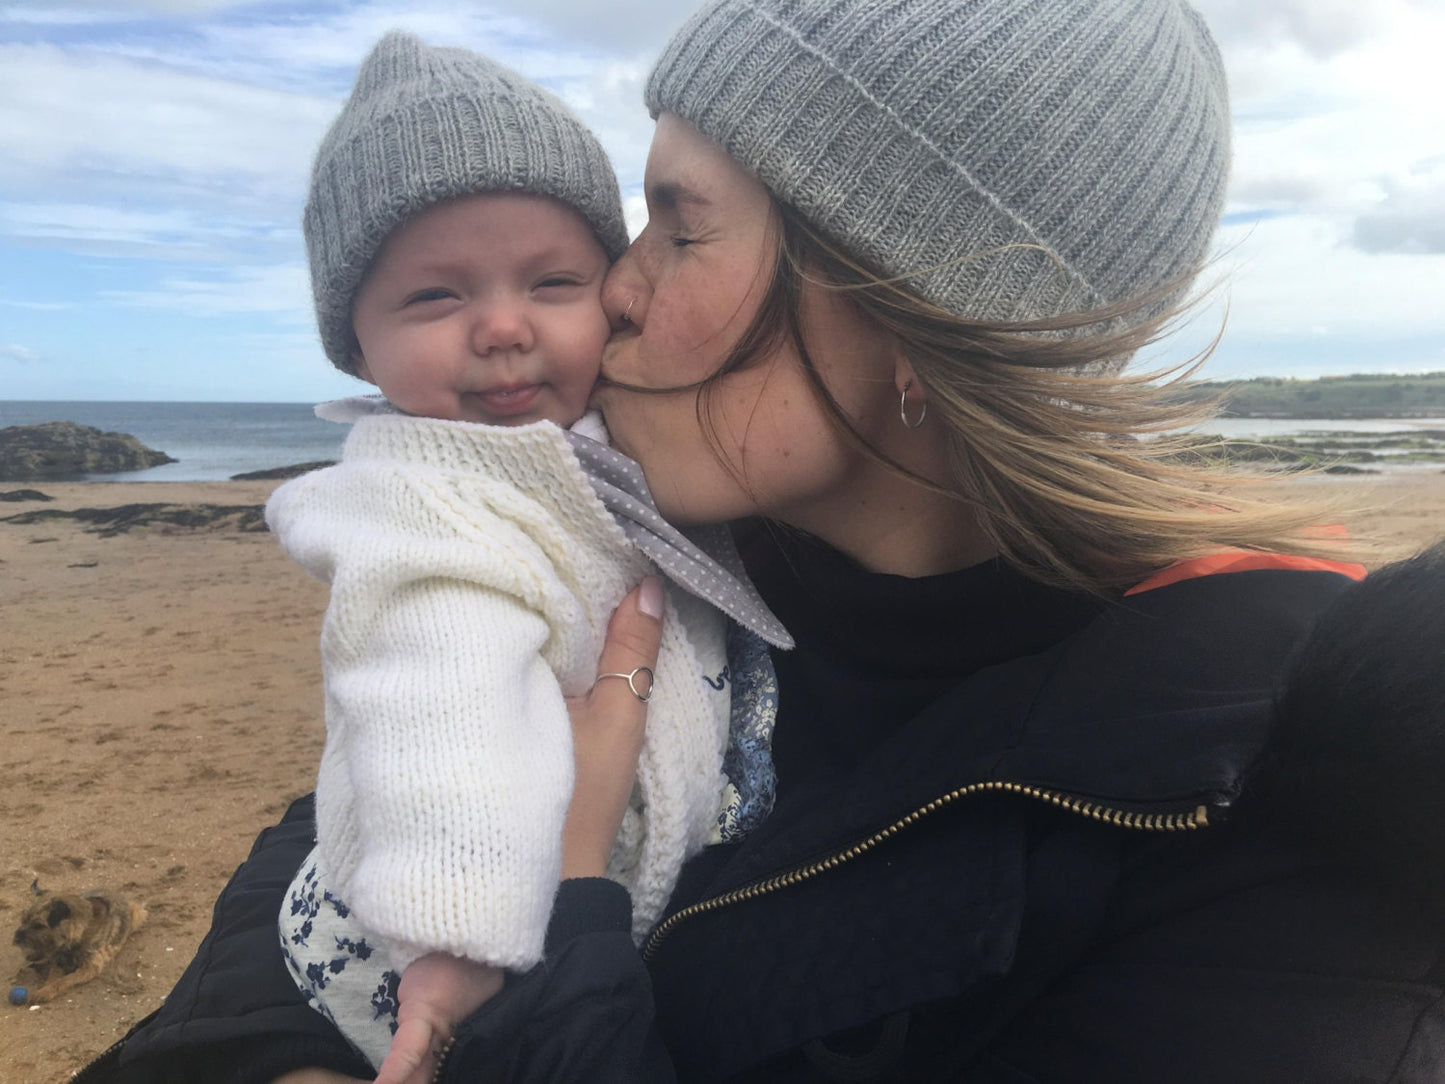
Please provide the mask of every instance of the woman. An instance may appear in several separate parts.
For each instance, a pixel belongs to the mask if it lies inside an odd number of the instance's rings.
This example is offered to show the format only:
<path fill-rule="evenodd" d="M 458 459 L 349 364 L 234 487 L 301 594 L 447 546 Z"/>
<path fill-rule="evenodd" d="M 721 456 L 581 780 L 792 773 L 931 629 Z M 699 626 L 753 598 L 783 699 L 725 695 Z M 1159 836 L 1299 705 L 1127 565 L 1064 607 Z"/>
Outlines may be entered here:
<path fill-rule="evenodd" d="M 644 710 L 614 681 L 574 707 L 578 773 L 546 963 L 519 977 L 456 1029 L 437 1080 L 1435 1080 L 1445 1071 L 1441 928 L 1415 898 L 1301 838 L 1298 824 L 1328 817 L 1331 770 L 1307 750 L 1340 746 L 1301 728 L 1336 710 L 1341 734 L 1361 732 L 1343 698 L 1322 694 L 1337 666 L 1318 666 L 1267 769 L 1258 769 L 1289 658 L 1358 569 L 1268 555 L 1310 548 L 1308 514 L 1249 503 L 1133 438 L 1186 416 L 1119 366 L 1157 331 L 1202 262 L 1223 198 L 1229 117 L 1218 53 L 1197 15 L 1179 0 L 719 0 L 677 34 L 648 83 L 658 128 L 647 170 L 650 222 L 604 290 L 614 325 L 599 398 L 618 446 L 641 462 L 660 509 L 680 523 L 738 521 L 751 572 L 799 646 L 779 655 L 773 813 L 741 844 L 711 848 L 688 865 L 665 920 L 636 951 L 625 892 L 598 877 L 630 787 Z M 168 1004 L 80 1080 L 338 1081 L 365 1072 L 332 1030 L 298 1001 L 268 938 L 279 893 L 310 844 L 310 810 L 301 802 L 259 845 L 221 899 L 212 933 Z M 654 657 L 656 624 L 625 602 L 599 669 L 624 673 Z M 1351 826 L 1364 851 L 1377 853 L 1392 807 L 1364 802 Z M 1371 738 L 1342 760 L 1350 772 L 1385 763 Z M 1327 647 L 1354 619 L 1321 626 Z M 1440 869 L 1438 853 L 1406 857 Z"/>

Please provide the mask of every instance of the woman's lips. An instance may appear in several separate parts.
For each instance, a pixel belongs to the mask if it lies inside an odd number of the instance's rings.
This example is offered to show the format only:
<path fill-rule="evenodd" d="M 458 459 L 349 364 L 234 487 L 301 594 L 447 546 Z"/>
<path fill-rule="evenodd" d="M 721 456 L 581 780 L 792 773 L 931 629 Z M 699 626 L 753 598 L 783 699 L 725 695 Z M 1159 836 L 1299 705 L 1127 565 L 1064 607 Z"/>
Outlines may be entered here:
<path fill-rule="evenodd" d="M 527 412 L 534 404 L 543 389 L 539 383 L 522 385 L 468 393 L 468 396 L 481 402 L 488 411 L 499 416 L 511 416 Z"/>

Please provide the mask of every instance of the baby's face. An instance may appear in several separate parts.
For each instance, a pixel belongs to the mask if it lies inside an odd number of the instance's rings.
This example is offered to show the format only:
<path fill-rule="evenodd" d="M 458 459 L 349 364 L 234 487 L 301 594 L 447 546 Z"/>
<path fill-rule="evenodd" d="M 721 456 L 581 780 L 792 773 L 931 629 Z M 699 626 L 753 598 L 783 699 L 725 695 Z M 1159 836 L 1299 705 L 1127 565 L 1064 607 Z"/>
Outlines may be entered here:
<path fill-rule="evenodd" d="M 387 237 L 356 296 L 351 317 L 359 348 L 357 371 L 401 410 L 414 415 L 501 425 L 517 425 L 545 419 L 567 426 L 584 413 L 610 330 L 599 296 L 608 265 L 606 255 L 582 216 L 565 204 L 543 196 L 517 193 L 486 193 L 445 201 L 414 215 Z"/>

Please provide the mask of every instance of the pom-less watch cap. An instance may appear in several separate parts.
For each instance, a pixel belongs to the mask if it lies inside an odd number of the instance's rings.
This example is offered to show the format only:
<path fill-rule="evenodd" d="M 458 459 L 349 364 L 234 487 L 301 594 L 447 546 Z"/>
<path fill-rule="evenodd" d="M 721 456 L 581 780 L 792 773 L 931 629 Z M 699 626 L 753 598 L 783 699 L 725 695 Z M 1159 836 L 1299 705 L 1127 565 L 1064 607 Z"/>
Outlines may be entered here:
<path fill-rule="evenodd" d="M 769 190 L 859 260 L 886 276 L 905 276 L 918 294 L 961 317 L 1014 322 L 1084 311 L 1190 281 L 1204 259 L 1222 207 L 1229 157 L 1229 114 L 1226 82 L 1217 48 L 1200 16 L 1182 0 L 717 0 L 700 11 L 675 35 L 651 74 L 645 96 L 654 116 L 667 110 L 687 120 L 755 174 Z"/>
<path fill-rule="evenodd" d="M 572 206 L 587 220 L 611 260 L 623 253 L 628 242 L 615 174 L 598 140 L 556 97 L 514 71 L 466 49 L 431 47 L 413 35 L 395 30 L 383 36 L 361 66 L 352 93 L 320 145 L 313 168 L 310 192 L 303 217 L 319 329 L 324 351 L 337 367 L 352 373 L 350 311 L 354 295 L 387 235 L 410 216 L 439 201 L 482 192 L 526 192 L 554 197 Z"/>

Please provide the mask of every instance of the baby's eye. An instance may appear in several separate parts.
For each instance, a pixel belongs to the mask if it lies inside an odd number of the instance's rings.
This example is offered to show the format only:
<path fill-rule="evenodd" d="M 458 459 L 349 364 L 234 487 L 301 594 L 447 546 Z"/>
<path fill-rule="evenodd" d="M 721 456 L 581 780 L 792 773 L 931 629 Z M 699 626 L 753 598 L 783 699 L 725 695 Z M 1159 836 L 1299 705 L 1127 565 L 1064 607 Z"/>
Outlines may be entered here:
<path fill-rule="evenodd" d="M 421 290 L 414 293 L 407 298 L 407 304 L 413 304 L 444 300 L 452 296 L 450 291 L 441 287 L 434 287 Z"/>
<path fill-rule="evenodd" d="M 562 288 L 573 287 L 579 285 L 579 281 L 574 277 L 565 275 L 555 275 L 546 277 L 537 283 L 537 288 L 541 289 L 546 288 Z"/>

